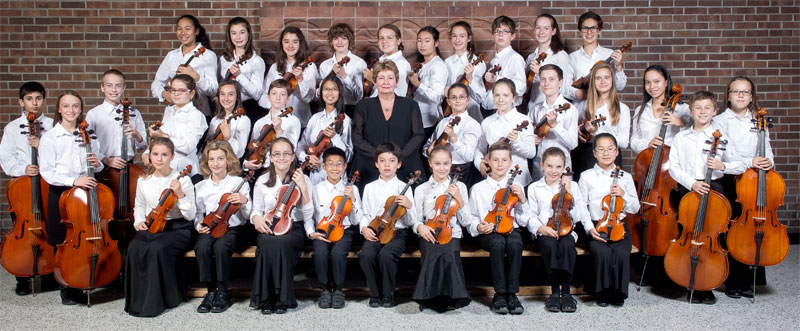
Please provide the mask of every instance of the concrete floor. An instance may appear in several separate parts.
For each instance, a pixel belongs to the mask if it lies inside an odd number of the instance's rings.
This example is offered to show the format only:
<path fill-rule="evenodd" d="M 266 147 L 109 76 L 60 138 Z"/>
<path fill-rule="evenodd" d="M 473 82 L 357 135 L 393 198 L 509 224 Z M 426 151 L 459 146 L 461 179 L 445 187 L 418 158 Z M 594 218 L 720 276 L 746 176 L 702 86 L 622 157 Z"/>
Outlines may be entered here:
<path fill-rule="evenodd" d="M 439 314 L 429 310 L 419 313 L 418 304 L 401 297 L 399 306 L 389 309 L 370 309 L 363 298 L 348 300 L 346 308 L 340 310 L 320 309 L 315 305 L 315 298 L 301 298 L 299 307 L 283 315 L 263 315 L 248 308 L 248 301 L 240 297 L 227 312 L 219 314 L 199 314 L 194 311 L 202 299 L 192 299 L 155 318 L 135 318 L 123 312 L 122 292 L 116 288 L 93 295 L 94 306 L 61 306 L 57 291 L 44 292 L 36 296 L 18 297 L 13 292 L 14 278 L 5 272 L 0 272 L 0 328 L 6 330 L 30 330 L 41 329 L 70 330 L 117 330 L 121 329 L 174 330 L 286 329 L 305 330 L 339 329 L 344 330 L 389 330 L 394 329 L 443 330 L 559 329 L 563 330 L 600 329 L 650 329 L 657 330 L 696 329 L 700 330 L 715 329 L 795 330 L 800 322 L 800 246 L 793 245 L 787 258 L 780 265 L 767 268 L 768 285 L 757 288 L 757 301 L 752 303 L 747 299 L 729 299 L 723 292 L 715 291 L 719 302 L 715 305 L 690 305 L 685 302 L 685 291 L 674 286 L 655 288 L 645 287 L 638 293 L 632 283 L 630 289 L 630 297 L 623 308 L 599 308 L 589 295 L 579 297 L 578 313 L 571 314 L 546 312 L 543 305 L 546 297 L 533 296 L 522 298 L 526 311 L 522 316 L 500 316 L 492 314 L 488 307 L 491 297 L 475 297 L 471 305 L 456 311 Z"/>

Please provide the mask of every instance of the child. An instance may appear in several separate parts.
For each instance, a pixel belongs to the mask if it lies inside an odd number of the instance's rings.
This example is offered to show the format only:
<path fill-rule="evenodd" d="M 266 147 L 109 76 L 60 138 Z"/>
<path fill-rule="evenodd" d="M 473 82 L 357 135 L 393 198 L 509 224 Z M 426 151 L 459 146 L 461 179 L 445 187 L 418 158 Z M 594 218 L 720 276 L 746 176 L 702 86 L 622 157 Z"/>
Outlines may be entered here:
<path fill-rule="evenodd" d="M 387 308 L 394 307 L 396 303 L 394 298 L 398 258 L 406 250 L 406 238 L 410 227 L 416 234 L 416 226 L 419 222 L 413 204 L 414 198 L 411 190 L 407 190 L 404 195 L 398 195 L 407 183 L 397 178 L 396 172 L 403 165 L 399 157 L 401 152 L 399 147 L 391 143 L 383 143 L 375 149 L 375 166 L 380 172 L 379 178 L 365 186 L 364 190 L 360 225 L 361 233 L 366 240 L 359 255 L 359 263 L 366 276 L 370 292 L 369 307 L 375 308 L 383 306 Z M 379 243 L 375 230 L 367 226 L 376 217 L 380 217 L 384 212 L 384 206 L 387 199 L 393 195 L 396 199 L 396 203 L 407 210 L 404 216 L 395 223 L 395 236 L 390 242 L 384 245 Z"/>
<path fill-rule="evenodd" d="M 304 223 L 305 229 L 309 238 L 313 240 L 314 252 L 314 262 L 318 278 L 323 290 L 318 302 L 320 308 L 343 308 L 345 304 L 345 296 L 342 290 L 346 274 L 347 258 L 359 220 L 361 201 L 357 186 L 346 184 L 343 175 L 346 169 L 346 152 L 336 147 L 332 147 L 324 152 L 322 166 L 327 177 L 325 180 L 315 185 L 313 189 L 313 198 L 315 214 L 313 219 L 307 218 Z M 338 196 L 346 196 L 352 205 L 350 213 L 343 217 L 342 223 L 344 230 L 342 237 L 335 243 L 325 238 L 324 234 L 316 230 L 316 226 L 324 217 L 328 217 L 334 212 L 331 208 L 331 202 Z"/>
<path fill-rule="evenodd" d="M 564 73 L 561 67 L 553 64 L 546 64 L 539 68 L 540 87 L 545 99 L 536 104 L 528 115 L 534 127 L 545 118 L 550 129 L 545 136 L 536 135 L 536 143 L 540 152 L 555 146 L 562 150 L 566 156 L 565 167 L 571 167 L 570 151 L 578 146 L 578 110 L 559 92 L 564 78 Z M 537 155 L 533 160 L 532 179 L 537 180 L 543 175 L 538 167 L 541 162 L 541 156 Z M 564 105 L 571 106 L 564 111 L 558 113 L 554 110 Z"/>
<path fill-rule="evenodd" d="M 287 139 L 282 137 L 276 139 L 270 146 L 269 152 L 272 162 L 263 175 L 256 182 L 250 219 L 258 233 L 256 260 L 250 304 L 250 308 L 259 308 L 262 314 L 285 314 L 288 308 L 297 308 L 297 301 L 294 294 L 293 279 L 294 269 L 299 259 L 305 238 L 303 221 L 313 216 L 314 207 L 312 202 L 310 180 L 296 166 L 293 144 Z M 300 193 L 300 197 L 290 215 L 287 215 L 292 223 L 290 232 L 276 237 L 271 230 L 272 219 L 268 219 L 264 216 L 275 207 L 280 198 L 278 194 L 282 186 L 294 181 L 296 187 Z"/>
<path fill-rule="evenodd" d="M 458 211 L 448 222 L 452 229 L 452 235 L 450 241 L 446 244 L 439 244 L 436 230 L 423 223 L 415 225 L 420 236 L 421 267 L 412 298 L 419 303 L 420 310 L 429 307 L 437 311 L 453 310 L 468 305 L 471 301 L 466 286 L 460 255 L 460 240 L 462 236 L 461 226 L 467 227 L 472 224 L 466 186 L 460 181 L 452 182 L 450 177 L 452 161 L 450 149 L 443 146 L 437 146 L 431 152 L 428 161 L 432 171 L 432 175 L 429 180 L 416 188 L 414 194 L 415 199 L 414 203 L 419 222 L 426 222 L 436 215 L 437 198 L 450 193 L 452 201 L 458 205 Z M 447 214 L 450 205 L 444 207 L 442 213 Z"/>
<path fill-rule="evenodd" d="M 189 75 L 198 87 L 199 110 L 206 116 L 212 116 L 212 110 L 208 99 L 215 95 L 218 84 L 217 77 L 217 58 L 212 50 L 209 38 L 205 30 L 194 16 L 186 14 L 178 18 L 176 26 L 176 34 L 181 46 L 177 49 L 170 51 L 160 65 L 151 86 L 152 96 L 169 105 L 174 104 L 173 95 L 166 88 L 167 84 L 175 75 Z M 182 66 L 191 56 L 195 56 L 188 66 Z M 198 55 L 195 53 L 202 47 L 206 48 L 204 52 Z"/>
<path fill-rule="evenodd" d="M 474 164 L 484 177 L 488 174 L 487 147 L 504 138 L 512 148 L 513 163 L 520 166 L 522 172 L 515 180 L 523 186 L 531 182 L 531 175 L 526 161 L 536 155 L 535 137 L 532 126 L 528 117 L 520 113 L 512 106 L 517 96 L 514 82 L 506 78 L 502 78 L 495 83 L 492 90 L 494 101 L 498 111 L 485 119 L 481 124 L 482 133 L 474 159 Z M 528 121 L 529 125 L 520 131 L 514 129 L 524 121 Z"/>
<path fill-rule="evenodd" d="M 348 115 L 352 116 L 352 111 L 355 106 L 363 97 L 364 91 L 363 92 L 364 71 L 367 65 L 364 60 L 352 53 L 355 48 L 355 39 L 354 30 L 347 23 L 338 23 L 331 26 L 327 33 L 327 39 L 330 50 L 333 54 L 332 57 L 320 63 L 319 72 L 317 76 L 318 84 L 323 80 L 330 75 L 338 77 L 344 87 L 340 92 Z M 349 57 L 350 61 L 343 65 L 337 64 L 345 57 Z"/>
<path fill-rule="evenodd" d="M 29 177 L 39 176 L 39 166 L 31 164 L 33 155 L 37 155 L 41 136 L 53 128 L 53 119 L 44 115 L 46 90 L 39 82 L 26 82 L 20 86 L 18 103 L 22 109 L 22 116 L 17 118 L 10 122 L 4 127 L 2 139 L 0 143 L 0 166 L 5 174 L 10 177 L 30 176 Z M 30 294 L 30 288 L 26 278 L 16 277 L 17 282 L 15 293 L 21 296 Z M 26 133 L 30 128 L 25 129 L 29 123 L 27 119 L 27 114 L 33 114 L 36 118 L 35 122 L 39 131 L 40 136 L 30 137 Z M 42 202 L 48 196 L 41 196 Z"/>
<path fill-rule="evenodd" d="M 544 96 L 540 88 L 540 78 L 539 73 L 542 65 L 551 64 L 557 65 L 560 68 L 568 68 L 570 64 L 568 55 L 565 50 L 563 41 L 560 36 L 560 31 L 557 20 L 551 14 L 540 14 L 534 22 L 534 36 L 538 43 L 537 48 L 527 57 L 526 61 L 528 69 L 534 73 L 534 79 L 529 93 L 531 93 L 527 107 L 528 113 L 532 112 L 535 105 L 544 101 Z M 548 56 L 540 63 L 536 61 L 541 53 L 545 53 Z M 562 85 L 559 91 L 564 91 L 565 87 L 562 80 Z"/>
<path fill-rule="evenodd" d="M 526 88 L 525 62 L 521 55 L 514 51 L 510 44 L 516 38 L 516 24 L 512 19 L 506 16 L 499 16 L 492 22 L 492 36 L 496 52 L 488 67 L 490 69 L 497 65 L 501 66 L 501 70 L 496 73 L 492 73 L 487 70 L 484 76 L 486 82 L 493 84 L 503 78 L 505 78 L 513 82 L 513 95 L 512 106 L 517 106 L 521 104 L 522 98 Z M 483 99 L 482 106 L 486 109 L 496 109 L 500 107 L 494 103 L 493 92 L 488 92 Z"/>
<path fill-rule="evenodd" d="M 266 111 L 257 104 L 264 91 L 265 63 L 254 47 L 252 30 L 249 22 L 241 17 L 234 17 L 228 22 L 225 32 L 227 30 L 223 53 L 219 58 L 220 67 L 219 72 L 220 81 L 229 80 L 235 80 L 240 85 L 239 97 L 241 101 L 241 105 L 245 110 L 249 120 L 249 124 L 264 116 Z"/>
<path fill-rule="evenodd" d="M 579 17 L 577 27 L 583 43 L 581 48 L 571 53 L 569 57 L 569 62 L 571 65 L 571 70 L 569 70 L 572 75 L 566 82 L 565 88 L 566 92 L 565 96 L 572 100 L 585 100 L 587 96 L 587 90 L 580 90 L 571 86 L 573 77 L 576 80 L 589 75 L 595 63 L 607 60 L 610 56 L 615 62 L 615 68 L 614 78 L 616 82 L 616 89 L 620 91 L 624 90 L 627 82 L 627 77 L 624 72 L 622 64 L 623 60 L 623 53 L 619 50 L 612 50 L 599 45 L 599 38 L 602 32 L 603 26 L 603 21 L 601 17 L 594 12 L 590 11 L 583 14 Z"/>
<path fill-rule="evenodd" d="M 279 38 L 281 46 L 276 63 L 271 65 L 264 81 L 265 90 L 271 90 L 272 82 L 283 78 L 286 73 L 292 73 L 296 79 L 297 86 L 288 99 L 288 105 L 293 107 L 295 116 L 299 119 L 303 129 L 311 116 L 310 103 L 315 99 L 315 93 L 317 68 L 314 62 L 309 63 L 304 69 L 301 65 L 308 57 L 310 53 L 305 37 L 300 29 L 291 26 L 283 29 Z M 267 109 L 276 109 L 267 95 L 262 95 L 259 101 L 260 106 Z"/>
<path fill-rule="evenodd" d="M 612 185 L 614 180 L 612 176 L 616 167 L 615 163 L 619 150 L 616 140 L 612 134 L 602 133 L 596 136 L 593 141 L 594 156 L 597 161 L 594 167 L 585 171 L 579 182 L 581 193 L 588 207 L 589 217 L 595 225 L 604 215 L 603 205 L 602 201 L 605 196 L 622 197 L 624 204 L 624 208 L 619 214 L 622 219 L 626 214 L 633 214 L 637 212 L 640 206 L 635 186 L 631 175 L 621 171 L 617 183 Z M 615 306 L 622 306 L 628 295 L 628 286 L 630 275 L 630 253 L 632 246 L 630 231 L 625 223 L 625 235 L 620 241 L 614 242 L 601 238 L 598 232 L 593 225 L 585 221 L 584 229 L 591 237 L 589 245 L 594 261 L 594 284 L 589 284 L 594 291 L 595 299 L 599 307 L 607 307 L 609 303 Z"/>
<path fill-rule="evenodd" d="M 395 64 L 398 70 L 398 74 L 396 80 L 395 94 L 402 97 L 407 96 L 408 84 L 408 76 L 411 71 L 410 65 L 403 55 L 402 52 L 404 48 L 402 44 L 402 39 L 400 30 L 396 25 L 390 24 L 385 24 L 378 29 L 378 46 L 383 54 L 379 57 L 378 62 L 391 61 Z M 364 78 L 374 83 L 373 73 L 373 69 L 364 69 Z M 378 89 L 377 86 L 369 97 L 374 97 L 378 96 Z"/>
<path fill-rule="evenodd" d="M 157 131 L 154 124 L 149 126 L 149 135 L 153 138 L 168 138 L 174 143 L 176 157 L 172 159 L 170 167 L 176 170 L 182 170 L 188 165 L 192 165 L 191 173 L 193 182 L 198 182 L 203 179 L 199 174 L 199 164 L 196 150 L 199 141 L 207 130 L 208 126 L 203 115 L 195 106 L 195 101 L 199 95 L 193 78 L 185 74 L 179 74 L 172 79 L 170 93 L 173 104 L 166 107 L 164 113 L 161 126 Z M 142 154 L 142 160 L 145 166 L 149 166 L 149 149 Z"/>
<path fill-rule="evenodd" d="M 199 270 L 199 279 L 206 284 L 208 291 L 204 299 L 197 309 L 198 313 L 206 313 L 210 312 L 219 313 L 230 307 L 230 301 L 228 295 L 228 287 L 232 262 L 232 255 L 237 244 L 240 226 L 244 224 L 250 214 L 252 203 L 249 199 L 250 195 L 250 185 L 242 185 L 238 191 L 233 191 L 242 184 L 240 164 L 229 143 L 224 140 L 216 140 L 209 143 L 204 150 L 200 162 L 200 171 L 206 179 L 196 184 L 196 216 L 194 220 L 194 227 L 199 233 L 199 237 L 194 248 Z M 228 231 L 222 236 L 216 239 L 210 235 L 212 229 L 202 223 L 206 215 L 218 210 L 220 206 L 222 194 L 230 193 L 226 200 L 234 206 L 238 204 L 239 210 L 228 219 Z M 211 272 L 215 269 L 216 273 Z"/>
<path fill-rule="evenodd" d="M 191 226 L 196 214 L 195 195 L 194 186 L 188 177 L 179 178 L 179 170 L 170 167 L 175 154 L 175 147 L 170 139 L 163 137 L 154 137 L 150 142 L 149 162 L 150 166 L 144 176 L 138 179 L 134 213 L 134 226 L 138 231 L 128 246 L 125 271 L 124 287 L 125 291 L 125 311 L 134 316 L 145 317 L 159 316 L 165 309 L 178 306 L 183 300 L 183 282 L 178 273 L 179 268 L 178 264 L 179 258 L 191 247 L 192 233 Z M 149 226 L 146 222 L 146 217 L 153 209 L 158 207 L 162 193 L 167 189 L 171 189 L 177 199 L 176 205 L 166 216 L 167 221 L 163 231 L 156 233 L 149 232 Z"/>
<path fill-rule="evenodd" d="M 301 128 L 300 120 L 292 112 L 285 117 L 278 116 L 287 109 L 287 104 L 289 97 L 288 93 L 290 86 L 288 82 L 282 79 L 277 79 L 270 83 L 267 95 L 270 101 L 271 107 L 265 116 L 255 122 L 251 135 L 251 141 L 259 138 L 263 131 L 272 124 L 277 137 L 284 137 L 294 146 L 297 142 L 300 136 Z M 249 155 L 244 154 L 245 160 L 242 167 L 251 170 L 256 170 L 269 167 L 269 153 L 266 153 L 263 164 L 260 164 L 246 160 Z"/>
<path fill-rule="evenodd" d="M 237 159 L 243 156 L 248 144 L 251 126 L 250 117 L 244 116 L 239 116 L 228 120 L 235 111 L 243 106 L 241 99 L 241 86 L 237 81 L 231 80 L 221 82 L 219 87 L 216 99 L 214 103 L 215 113 L 209 124 L 208 129 L 203 138 L 209 141 L 215 138 L 214 136 L 219 128 L 222 135 L 222 139 L 229 143 Z"/>
<path fill-rule="evenodd" d="M 715 158 L 708 156 L 708 151 L 703 151 L 709 147 L 706 141 L 714 139 L 712 135 L 718 128 L 712 125 L 712 118 L 717 112 L 715 95 L 705 90 L 693 93 L 690 103 L 691 114 L 693 121 L 691 129 L 683 130 L 676 135 L 670 150 L 668 165 L 670 176 L 680 184 L 679 189 L 681 197 L 690 191 L 694 191 L 701 195 L 706 194 L 711 190 L 723 193 L 722 180 L 723 174 L 737 175 L 743 173 L 748 167 L 747 162 L 733 157 L 737 152 L 734 145 L 726 145 L 724 151 L 718 152 Z M 715 304 L 716 299 L 712 291 L 696 291 L 692 297 L 692 303 Z M 711 185 L 704 183 L 707 169 L 714 169 L 711 175 Z M 723 134 L 721 141 L 727 140 L 727 136 Z M 701 156 L 707 156 L 704 160 Z"/>
<path fill-rule="evenodd" d="M 352 123 L 351 118 L 345 114 L 344 96 L 340 93 L 346 89 L 340 79 L 336 76 L 326 76 L 321 85 L 321 98 L 324 103 L 324 110 L 312 115 L 299 143 L 297 150 L 298 160 L 303 161 L 308 157 L 311 169 L 309 176 L 313 185 L 325 181 L 327 177 L 324 169 L 320 167 L 319 157 L 306 154 L 306 149 L 316 142 L 319 135 L 324 134 L 330 138 L 330 147 L 336 147 L 346 152 L 345 164 L 352 158 L 353 150 L 351 137 Z M 345 119 L 335 126 L 331 125 L 341 113 Z M 345 173 L 341 171 L 340 175 Z"/>
<path fill-rule="evenodd" d="M 458 82 L 455 81 L 464 74 L 468 82 L 470 100 L 467 109 L 468 114 L 480 123 L 483 119 L 480 108 L 480 105 L 486 93 L 486 89 L 483 81 L 483 77 L 486 70 L 486 64 L 482 60 L 476 65 L 472 64 L 478 57 L 472 30 L 470 24 L 464 21 L 459 21 L 451 25 L 449 32 L 451 45 L 453 49 L 453 54 L 444 61 L 447 66 L 449 72 L 449 76 L 446 84 L 448 87 Z"/>
<path fill-rule="evenodd" d="M 570 295 L 570 287 L 574 272 L 574 267 L 576 256 L 575 243 L 577 239 L 577 235 L 574 229 L 570 234 L 560 237 L 557 231 L 547 226 L 549 221 L 558 211 L 553 209 L 552 201 L 555 195 L 561 193 L 562 185 L 566 193 L 572 195 L 572 207 L 569 212 L 573 224 L 581 223 L 586 230 L 592 228 L 586 206 L 586 202 L 577 183 L 564 174 L 566 161 L 566 154 L 560 149 L 556 147 L 549 147 L 542 155 L 540 166 L 544 173 L 543 177 L 529 186 L 527 192 L 533 214 L 539 215 L 528 223 L 528 228 L 535 240 L 551 285 L 552 292 L 545 306 L 548 311 L 555 312 L 577 312 L 577 301 Z"/>
<path fill-rule="evenodd" d="M 439 41 L 439 31 L 435 28 L 431 26 L 425 26 L 418 31 L 417 36 L 417 49 L 419 53 L 418 60 L 422 66 L 417 73 L 410 73 L 408 77 L 409 81 L 416 89 L 412 98 L 418 103 L 422 117 L 423 125 L 425 129 L 425 136 L 429 136 L 434 130 L 435 126 L 442 116 L 440 107 L 448 74 L 447 67 L 440 57 L 441 54 L 438 49 Z"/>
<path fill-rule="evenodd" d="M 637 154 L 641 153 L 646 148 L 654 148 L 662 144 L 671 145 L 674 137 L 685 125 L 691 121 L 691 117 L 688 105 L 684 103 L 676 104 L 674 111 L 667 111 L 665 103 L 672 95 L 673 82 L 667 69 L 660 65 L 652 65 L 645 69 L 643 80 L 643 97 L 642 104 L 635 109 L 632 126 L 632 132 L 630 140 L 630 146 L 632 151 Z M 659 135 L 662 123 L 668 126 L 663 142 Z"/>
<path fill-rule="evenodd" d="M 469 201 L 472 217 L 472 224 L 467 228 L 471 235 L 476 238 L 480 233 L 480 244 L 481 248 L 490 252 L 490 267 L 495 294 L 492 301 L 491 311 L 498 314 L 522 314 L 524 309 L 516 294 L 519 290 L 519 275 L 521 267 L 523 246 L 520 228 L 524 227 L 528 224 L 530 207 L 527 203 L 527 199 L 521 186 L 514 183 L 510 188 L 511 192 L 519 199 L 513 209 L 514 229 L 511 233 L 504 235 L 493 232 L 493 224 L 485 222 L 485 218 L 494 207 L 494 198 L 497 191 L 505 188 L 512 165 L 521 165 L 513 160 L 511 143 L 497 142 L 490 146 L 488 150 L 489 173 L 487 178 L 472 187 Z"/>

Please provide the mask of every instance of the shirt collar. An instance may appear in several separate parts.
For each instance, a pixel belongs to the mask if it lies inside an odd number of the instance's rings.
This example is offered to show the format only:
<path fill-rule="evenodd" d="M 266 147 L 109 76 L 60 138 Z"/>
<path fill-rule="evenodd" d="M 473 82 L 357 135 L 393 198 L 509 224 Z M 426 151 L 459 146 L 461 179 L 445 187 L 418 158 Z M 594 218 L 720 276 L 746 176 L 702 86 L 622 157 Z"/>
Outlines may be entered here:
<path fill-rule="evenodd" d="M 595 164 L 593 167 L 594 170 L 601 175 L 609 175 L 609 177 L 614 170 L 613 168 L 609 170 L 606 170 L 601 167 L 596 163 Z"/>
<path fill-rule="evenodd" d="M 74 134 L 74 132 L 67 132 L 67 130 L 62 126 L 60 122 L 53 127 L 53 128 L 55 136 L 58 137 L 66 135 L 73 136 Z"/>
<path fill-rule="evenodd" d="M 507 55 L 511 52 L 513 52 L 513 47 L 511 46 L 509 46 L 504 49 L 496 53 L 496 57 L 501 58 Z"/>
<path fill-rule="evenodd" d="M 726 110 L 721 114 L 727 119 L 735 119 L 739 118 L 730 108 L 726 108 Z M 743 119 L 750 120 L 752 119 L 752 112 L 748 109 L 746 111 Z"/>
<path fill-rule="evenodd" d="M 381 61 L 386 60 L 391 60 L 396 62 L 395 60 L 401 57 L 402 57 L 402 50 L 398 50 L 398 51 L 392 54 L 393 55 L 386 56 L 385 54 L 380 57 L 380 59 Z"/>

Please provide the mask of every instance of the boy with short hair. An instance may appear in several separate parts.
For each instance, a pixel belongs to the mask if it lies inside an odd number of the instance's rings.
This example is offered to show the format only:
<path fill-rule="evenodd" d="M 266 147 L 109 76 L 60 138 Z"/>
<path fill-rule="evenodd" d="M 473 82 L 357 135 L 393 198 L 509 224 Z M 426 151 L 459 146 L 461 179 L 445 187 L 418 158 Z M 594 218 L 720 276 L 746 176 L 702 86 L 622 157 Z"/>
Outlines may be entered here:
<path fill-rule="evenodd" d="M 498 80 L 502 78 L 507 78 L 513 81 L 516 91 L 516 97 L 514 101 L 514 106 L 520 105 L 527 85 L 526 70 L 526 66 L 524 58 L 511 47 L 511 42 L 516 38 L 516 24 L 512 19 L 506 16 L 499 16 L 492 22 L 492 36 L 496 52 L 494 57 L 488 66 L 484 78 L 488 82 L 493 84 Z M 489 87 L 483 100 L 482 106 L 486 109 L 496 109 L 493 98 L 492 89 Z M 496 65 L 500 65 L 501 70 L 495 74 L 488 71 Z M 527 105 L 521 113 L 527 112 Z"/>

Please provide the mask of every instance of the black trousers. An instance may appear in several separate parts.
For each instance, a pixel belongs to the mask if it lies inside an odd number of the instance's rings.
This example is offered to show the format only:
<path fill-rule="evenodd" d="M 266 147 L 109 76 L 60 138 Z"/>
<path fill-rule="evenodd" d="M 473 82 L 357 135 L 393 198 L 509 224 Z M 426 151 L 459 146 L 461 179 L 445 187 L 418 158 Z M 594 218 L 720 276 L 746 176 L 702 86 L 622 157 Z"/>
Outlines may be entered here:
<path fill-rule="evenodd" d="M 494 289 L 497 294 L 517 293 L 519 290 L 519 278 L 521 267 L 523 244 L 521 232 L 519 229 L 514 229 L 510 234 L 504 235 L 495 233 L 480 235 L 480 247 L 490 253 L 490 266 Z"/>
<path fill-rule="evenodd" d="M 46 222 L 46 226 L 48 243 L 53 246 L 63 243 L 66 238 L 66 225 L 61 223 L 62 216 L 59 208 L 59 199 L 64 192 L 72 188 L 68 186 L 60 186 L 50 185 L 48 195 L 48 206 Z"/>
<path fill-rule="evenodd" d="M 381 245 L 379 242 L 365 241 L 359 254 L 359 262 L 363 271 L 365 274 L 371 297 L 393 296 L 396 282 L 397 264 L 401 255 L 406 251 L 406 239 L 409 229 L 398 229 L 395 234 L 395 238 L 385 245 Z"/>
<path fill-rule="evenodd" d="M 199 280 L 202 282 L 209 282 L 213 280 L 220 282 L 226 282 L 230 280 L 230 273 L 232 262 L 232 255 L 236 248 L 238 236 L 238 227 L 230 227 L 225 235 L 219 238 L 215 238 L 208 234 L 200 234 L 194 248 L 199 271 Z M 213 272 L 215 267 L 216 273 Z"/>
<path fill-rule="evenodd" d="M 572 275 L 574 271 L 574 266 L 577 253 L 575 247 L 575 240 L 571 234 L 558 239 L 548 236 L 538 236 L 536 239 L 536 244 L 541 254 L 541 258 L 548 276 L 552 277 L 553 270 L 563 270 Z"/>
<path fill-rule="evenodd" d="M 332 243 L 328 243 L 320 240 L 313 240 L 313 259 L 319 281 L 324 288 L 330 289 L 332 277 L 333 281 L 333 288 L 338 290 L 342 289 L 346 274 L 347 256 L 352 246 L 353 238 L 356 226 L 349 226 L 344 232 L 342 238 L 338 241 Z"/>

